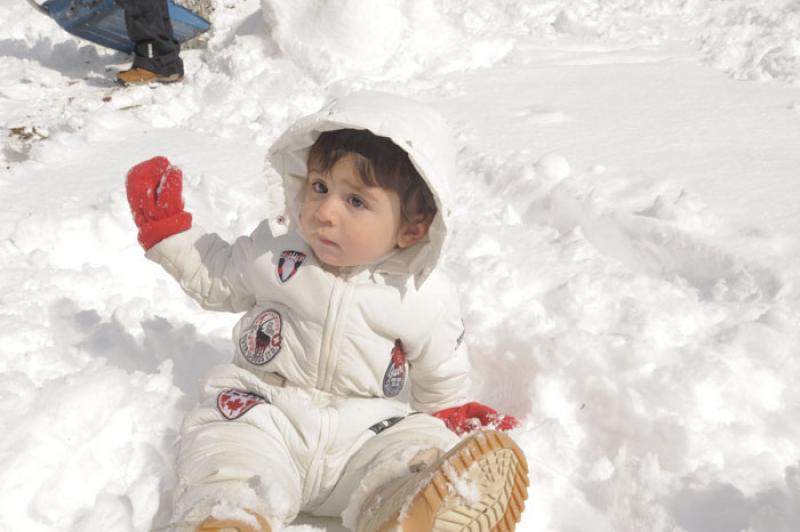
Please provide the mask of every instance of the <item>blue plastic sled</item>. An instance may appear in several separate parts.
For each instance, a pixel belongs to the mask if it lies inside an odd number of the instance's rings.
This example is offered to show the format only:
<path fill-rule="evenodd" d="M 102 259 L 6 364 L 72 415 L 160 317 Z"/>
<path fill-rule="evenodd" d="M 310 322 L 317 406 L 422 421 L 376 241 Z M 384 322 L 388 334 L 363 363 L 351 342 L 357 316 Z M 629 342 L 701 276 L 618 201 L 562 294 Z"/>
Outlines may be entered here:
<path fill-rule="evenodd" d="M 48 0 L 40 5 L 34 0 L 28 0 L 36 9 L 53 19 L 65 30 L 69 33 L 105 47 L 132 54 L 135 45 L 128 37 L 122 8 L 116 4 L 114 0 Z M 208 31 L 210 23 L 184 7 L 174 4 L 172 0 L 167 0 L 169 13 L 174 35 L 178 42 L 184 42 L 199 34 Z"/>

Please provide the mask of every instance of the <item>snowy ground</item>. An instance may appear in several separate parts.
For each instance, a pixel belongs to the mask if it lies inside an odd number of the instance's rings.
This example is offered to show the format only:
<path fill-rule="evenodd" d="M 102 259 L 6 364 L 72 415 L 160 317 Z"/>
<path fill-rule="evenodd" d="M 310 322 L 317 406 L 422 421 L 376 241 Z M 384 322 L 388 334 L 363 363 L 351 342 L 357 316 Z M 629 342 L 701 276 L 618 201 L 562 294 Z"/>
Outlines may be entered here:
<path fill-rule="evenodd" d="M 456 232 L 445 261 L 460 283 L 476 382 L 475 397 L 525 420 L 514 433 L 531 463 L 531 496 L 519 530 L 563 532 L 797 532 L 800 528 L 800 330 L 799 270 L 800 3 L 786 0 L 555 0 L 293 1 L 219 0 L 208 48 L 185 51 L 188 79 L 181 85 L 121 89 L 110 81 L 128 58 L 73 39 L 20 0 L 0 0 L 0 44 L 0 415 L 0 530 L 59 531 L 145 531 L 163 524 L 161 495 L 170 487 L 176 430 L 206 368 L 229 357 L 229 333 L 236 317 L 201 311 L 139 250 L 123 193 L 124 173 L 133 163 L 165 153 L 186 171 L 186 202 L 200 223 L 230 237 L 249 232 L 264 215 L 262 160 L 266 148 L 287 125 L 334 95 L 365 87 L 401 92 L 436 104 L 454 124 L 462 150 Z M 343 530 L 335 521 L 304 519 L 289 530 Z"/>

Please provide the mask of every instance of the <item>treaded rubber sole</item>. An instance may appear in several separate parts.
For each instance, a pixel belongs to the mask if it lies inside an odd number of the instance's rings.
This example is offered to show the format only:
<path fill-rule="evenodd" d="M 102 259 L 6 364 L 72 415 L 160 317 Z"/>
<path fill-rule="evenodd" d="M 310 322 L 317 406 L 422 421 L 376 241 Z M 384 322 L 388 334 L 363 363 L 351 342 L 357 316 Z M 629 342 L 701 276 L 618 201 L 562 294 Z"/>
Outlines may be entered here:
<path fill-rule="evenodd" d="M 430 481 L 414 498 L 402 517 L 398 515 L 389 523 L 379 529 L 383 532 L 512 532 L 520 520 L 527 494 L 528 481 L 528 465 L 523 453 L 510 437 L 500 432 L 483 431 L 465 439 L 440 459 Z"/>

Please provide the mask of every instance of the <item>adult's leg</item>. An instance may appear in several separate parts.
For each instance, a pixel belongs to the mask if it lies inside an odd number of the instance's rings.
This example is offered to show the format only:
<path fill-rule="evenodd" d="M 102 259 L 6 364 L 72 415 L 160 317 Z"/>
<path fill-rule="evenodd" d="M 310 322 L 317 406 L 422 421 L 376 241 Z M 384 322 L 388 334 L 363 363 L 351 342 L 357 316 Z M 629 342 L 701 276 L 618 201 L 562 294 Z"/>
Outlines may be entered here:
<path fill-rule="evenodd" d="M 141 68 L 165 76 L 174 75 L 183 76 L 183 62 L 179 56 L 180 44 L 175 40 L 167 6 L 167 0 L 120 0 L 125 13 L 125 20 L 129 38 L 135 43 L 133 68 Z"/>

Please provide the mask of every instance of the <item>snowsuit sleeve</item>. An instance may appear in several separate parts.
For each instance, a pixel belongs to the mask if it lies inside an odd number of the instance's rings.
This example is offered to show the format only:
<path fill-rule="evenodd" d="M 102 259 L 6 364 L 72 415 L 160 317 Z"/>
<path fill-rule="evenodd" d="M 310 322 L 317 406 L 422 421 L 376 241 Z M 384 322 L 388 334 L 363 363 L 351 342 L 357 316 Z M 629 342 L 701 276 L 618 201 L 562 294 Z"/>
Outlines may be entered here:
<path fill-rule="evenodd" d="M 463 341 L 464 329 L 455 287 L 451 287 L 448 295 L 442 299 L 443 308 L 440 317 L 432 326 L 429 337 L 418 356 L 410 361 L 411 401 L 413 409 L 427 413 L 432 413 L 447 407 L 456 406 L 467 402 L 469 386 L 469 373 L 470 369 L 467 348 Z"/>
<path fill-rule="evenodd" d="M 216 234 L 204 233 L 195 227 L 188 231 L 174 235 L 158 243 L 146 253 L 147 258 L 158 263 L 179 282 L 182 289 L 205 309 L 218 311 L 237 312 L 248 311 L 255 303 L 255 297 L 248 273 L 253 261 L 253 235 L 239 238 L 231 245 Z"/>

